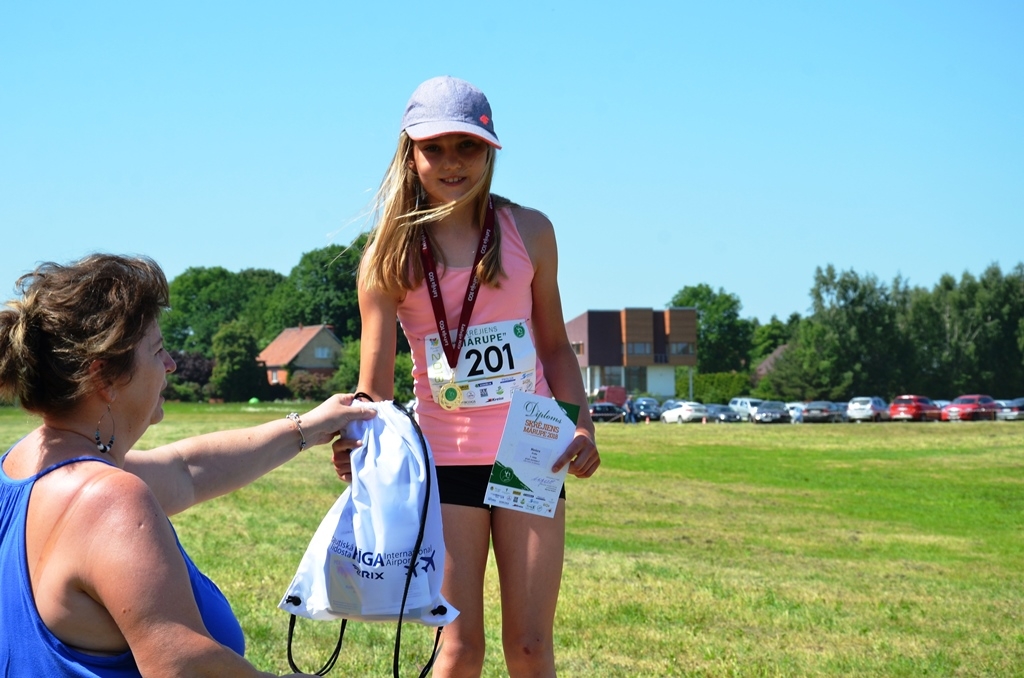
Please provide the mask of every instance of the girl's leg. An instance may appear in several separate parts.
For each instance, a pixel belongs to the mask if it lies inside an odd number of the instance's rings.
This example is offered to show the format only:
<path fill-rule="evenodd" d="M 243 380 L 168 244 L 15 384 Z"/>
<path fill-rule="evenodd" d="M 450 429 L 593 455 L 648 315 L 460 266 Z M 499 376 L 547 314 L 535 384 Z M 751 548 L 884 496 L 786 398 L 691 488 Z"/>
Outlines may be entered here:
<path fill-rule="evenodd" d="M 509 675 L 514 678 L 522 676 L 546 678 L 555 676 L 553 637 L 554 617 L 561 580 L 564 551 L 565 501 L 561 499 L 553 519 L 505 509 L 494 509 L 492 522 L 493 542 L 501 589 L 503 647 Z"/>
<path fill-rule="evenodd" d="M 490 512 L 485 509 L 443 503 L 441 507 L 446 554 L 442 592 L 446 600 L 459 610 L 459 616 L 443 629 L 440 650 L 432 674 L 441 678 L 478 678 L 482 671 L 485 647 L 484 622 L 483 585 L 490 539 Z"/>

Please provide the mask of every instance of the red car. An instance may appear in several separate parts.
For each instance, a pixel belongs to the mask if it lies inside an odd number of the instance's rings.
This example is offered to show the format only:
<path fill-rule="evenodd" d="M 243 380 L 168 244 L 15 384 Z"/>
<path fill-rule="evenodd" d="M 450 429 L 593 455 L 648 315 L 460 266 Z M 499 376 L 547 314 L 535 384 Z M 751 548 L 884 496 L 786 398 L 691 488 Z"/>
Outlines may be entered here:
<path fill-rule="evenodd" d="M 994 399 L 986 395 L 971 394 L 959 396 L 941 410 L 941 420 L 946 421 L 969 420 L 995 420 L 997 412 L 1001 409 Z"/>
<path fill-rule="evenodd" d="M 939 421 L 942 413 L 939 407 L 929 398 L 915 395 L 901 395 L 894 399 L 889 408 L 891 421 Z"/>

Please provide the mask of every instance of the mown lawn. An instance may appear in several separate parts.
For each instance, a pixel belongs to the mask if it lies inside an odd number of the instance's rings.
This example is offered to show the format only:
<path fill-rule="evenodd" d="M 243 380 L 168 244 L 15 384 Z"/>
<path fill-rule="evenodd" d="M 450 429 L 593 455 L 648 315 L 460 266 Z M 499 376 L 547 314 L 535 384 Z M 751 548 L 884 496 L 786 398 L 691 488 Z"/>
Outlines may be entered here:
<path fill-rule="evenodd" d="M 598 425 L 598 442 L 605 463 L 588 482 L 570 478 L 565 574 L 557 621 L 558 671 L 567 676 L 1024 676 L 1024 498 L 1024 423 L 985 422 L 952 424 L 717 425 Z M 249 638 L 249 657 L 263 669 L 285 673 L 286 614 L 275 609 L 316 526 L 341 491 L 324 448 L 316 448 L 248 488 L 173 518 L 184 545 L 231 599 Z M 169 404 L 165 422 L 149 430 L 140 448 L 214 428 L 258 423 L 285 414 L 290 406 L 194 406 Z M 334 675 L 389 676 L 395 628 L 391 625 L 352 624 Z M 295 654 L 305 668 L 324 660 L 334 644 L 335 625 L 300 622 Z M 485 676 L 506 676 L 500 653 L 500 619 L 493 566 L 488 590 L 489 646 Z M 403 675 L 414 675 L 429 651 L 430 632 L 408 625 L 403 631 Z M 0 437 L 8 443 L 35 424 L 11 408 L 0 408 Z"/>

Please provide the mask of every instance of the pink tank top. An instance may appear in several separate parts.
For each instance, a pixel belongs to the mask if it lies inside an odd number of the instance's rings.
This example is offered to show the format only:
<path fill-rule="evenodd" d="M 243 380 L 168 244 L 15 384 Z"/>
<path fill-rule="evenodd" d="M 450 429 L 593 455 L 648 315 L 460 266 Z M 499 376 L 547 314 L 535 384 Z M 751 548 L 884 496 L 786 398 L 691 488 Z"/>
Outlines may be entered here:
<path fill-rule="evenodd" d="M 493 463 L 508 410 L 508 403 L 446 411 L 433 401 L 427 376 L 426 337 L 438 331 L 426 286 L 422 283 L 408 293 L 397 309 L 398 318 L 412 348 L 414 389 L 417 400 L 417 415 L 420 426 L 429 442 L 437 466 L 472 465 L 489 465 Z M 533 338 L 532 315 L 532 291 L 533 265 L 508 206 L 497 209 L 496 219 L 501 235 L 501 260 L 505 275 L 499 289 L 482 284 L 469 324 L 478 325 L 510 320 L 526 319 L 530 337 Z M 440 282 L 447 317 L 452 325 L 458 322 L 472 268 L 442 268 Z M 551 394 L 539 360 L 536 367 L 536 394 L 547 396 Z"/>

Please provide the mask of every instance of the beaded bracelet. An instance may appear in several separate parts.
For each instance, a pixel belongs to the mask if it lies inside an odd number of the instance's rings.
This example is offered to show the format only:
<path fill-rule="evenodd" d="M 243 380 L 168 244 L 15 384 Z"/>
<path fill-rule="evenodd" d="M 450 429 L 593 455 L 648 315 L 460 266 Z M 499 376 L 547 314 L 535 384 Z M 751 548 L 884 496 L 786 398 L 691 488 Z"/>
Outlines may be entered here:
<path fill-rule="evenodd" d="M 306 442 L 301 425 L 301 421 L 298 413 L 292 412 L 287 415 L 286 418 L 294 422 L 297 430 L 300 436 L 300 444 L 299 451 L 301 452 L 306 446 Z"/>

